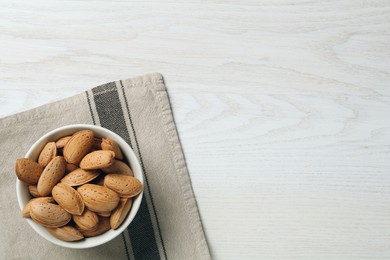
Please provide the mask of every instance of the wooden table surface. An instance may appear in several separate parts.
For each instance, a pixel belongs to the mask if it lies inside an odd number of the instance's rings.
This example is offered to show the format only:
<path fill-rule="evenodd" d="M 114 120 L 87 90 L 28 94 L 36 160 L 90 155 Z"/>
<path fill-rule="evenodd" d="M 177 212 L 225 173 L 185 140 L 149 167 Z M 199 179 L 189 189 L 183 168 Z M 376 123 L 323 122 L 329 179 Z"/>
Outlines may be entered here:
<path fill-rule="evenodd" d="M 213 258 L 220 259 L 390 259 L 390 2 L 386 0 L 371 1 L 351 0 L 340 1 L 248 0 L 181 1 L 177 0 L 149 1 L 55 1 L 35 0 L 27 1 L 1 0 L 0 8 L 0 115 L 5 116 L 73 95 L 105 82 L 155 72 L 163 73 L 168 88 L 179 133 L 184 149 L 201 216 Z"/>

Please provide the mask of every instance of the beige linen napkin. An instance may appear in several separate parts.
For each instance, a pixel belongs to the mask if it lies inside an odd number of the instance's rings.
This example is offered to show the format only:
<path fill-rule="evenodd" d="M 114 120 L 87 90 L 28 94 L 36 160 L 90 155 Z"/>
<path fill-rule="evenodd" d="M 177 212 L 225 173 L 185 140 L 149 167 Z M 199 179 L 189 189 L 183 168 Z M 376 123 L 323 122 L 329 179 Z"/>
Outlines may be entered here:
<path fill-rule="evenodd" d="M 1 195 L 0 206 L 1 216 L 0 235 L 0 255 L 2 259 L 171 259 L 209 259 L 210 255 L 203 230 L 180 143 L 178 137 L 165 85 L 161 74 L 151 74 L 145 76 L 104 84 L 82 94 L 24 112 L 0 119 L 0 191 Z M 145 177 L 145 187 L 144 198 L 136 218 L 125 232 L 107 244 L 95 248 L 78 250 L 63 248 L 50 243 L 36 233 L 22 217 L 16 198 L 14 165 L 17 158 L 23 157 L 31 145 L 43 134 L 58 127 L 78 123 L 82 123 L 100 125 L 117 133 L 129 143 L 139 158 Z"/>

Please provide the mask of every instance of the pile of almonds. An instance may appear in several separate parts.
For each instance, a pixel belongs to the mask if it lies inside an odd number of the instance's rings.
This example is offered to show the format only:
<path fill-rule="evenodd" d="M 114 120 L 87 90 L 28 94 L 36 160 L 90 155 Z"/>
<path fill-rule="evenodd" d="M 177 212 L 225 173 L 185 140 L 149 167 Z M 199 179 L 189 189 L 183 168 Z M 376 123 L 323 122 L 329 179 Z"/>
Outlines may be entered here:
<path fill-rule="evenodd" d="M 72 135 L 61 138 L 55 142 L 50 142 L 45 145 L 38 158 L 38 162 L 27 158 L 21 158 L 16 161 L 16 174 L 19 180 L 27 184 L 30 193 L 34 198 L 27 203 L 22 212 L 23 217 L 30 217 L 37 223 L 47 228 L 52 235 L 64 241 L 76 241 L 81 240 L 85 237 L 91 237 L 100 235 L 111 229 L 117 229 L 127 216 L 131 208 L 133 198 L 142 192 L 143 186 L 141 182 L 135 178 L 131 169 L 123 160 L 123 155 L 117 143 L 108 138 L 96 138 L 94 132 L 89 130 L 81 130 Z"/>

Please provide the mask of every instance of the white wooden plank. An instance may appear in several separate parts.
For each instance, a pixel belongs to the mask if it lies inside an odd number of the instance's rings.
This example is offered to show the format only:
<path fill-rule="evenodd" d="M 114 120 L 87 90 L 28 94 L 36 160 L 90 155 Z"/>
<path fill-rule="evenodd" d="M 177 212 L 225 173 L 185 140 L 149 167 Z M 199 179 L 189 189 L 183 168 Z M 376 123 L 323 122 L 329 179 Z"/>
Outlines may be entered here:
<path fill-rule="evenodd" d="M 20 1 L 2 0 L 0 6 L 0 117 L 79 93 L 101 83 L 157 71 L 165 76 L 175 116 L 209 243 L 214 259 L 388 259 L 390 255 L 390 120 L 390 47 L 390 4 L 387 0 L 369 1 L 295 1 L 291 0 L 241 1 L 62 1 Z"/>

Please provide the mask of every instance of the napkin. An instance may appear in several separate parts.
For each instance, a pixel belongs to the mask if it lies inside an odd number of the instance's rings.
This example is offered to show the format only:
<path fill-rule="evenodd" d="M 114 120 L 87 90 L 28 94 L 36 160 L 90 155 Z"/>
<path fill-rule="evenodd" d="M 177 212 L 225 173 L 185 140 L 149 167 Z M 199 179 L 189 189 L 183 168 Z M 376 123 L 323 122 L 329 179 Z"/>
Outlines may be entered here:
<path fill-rule="evenodd" d="M 66 99 L 0 119 L 0 191 L 1 195 L 0 206 L 1 217 L 0 232 L 0 254 L 3 259 L 155 259 L 209 259 L 210 255 L 198 211 L 183 153 L 176 129 L 167 92 L 162 75 L 156 73 L 139 77 L 111 82 Z M 31 145 L 41 136 L 49 131 L 65 125 L 79 123 L 99 125 L 117 133 L 133 148 L 141 164 L 144 174 L 144 197 L 135 219 L 123 233 L 108 243 L 94 248 L 84 249 L 69 249 L 54 245 L 37 234 L 21 216 L 21 212 L 17 202 L 15 187 L 16 177 L 14 170 L 16 159 L 23 157 Z"/>

